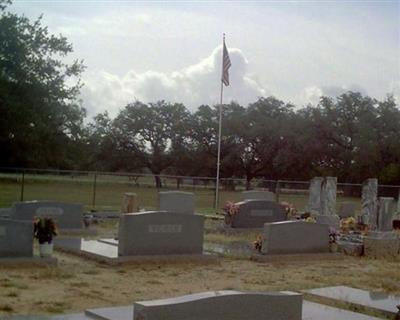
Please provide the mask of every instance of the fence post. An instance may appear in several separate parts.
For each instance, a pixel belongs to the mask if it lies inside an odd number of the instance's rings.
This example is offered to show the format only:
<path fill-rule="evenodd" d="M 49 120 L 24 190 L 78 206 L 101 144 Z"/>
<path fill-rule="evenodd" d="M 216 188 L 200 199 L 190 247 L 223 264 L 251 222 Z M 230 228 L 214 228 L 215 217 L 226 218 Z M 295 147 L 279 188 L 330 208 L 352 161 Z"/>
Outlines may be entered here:
<path fill-rule="evenodd" d="M 276 182 L 276 189 L 275 187 L 276 191 L 275 189 L 276 193 L 276 200 L 279 204 L 280 189 L 280 182 L 278 179 Z"/>
<path fill-rule="evenodd" d="M 92 203 L 92 209 L 95 209 L 96 205 L 96 192 L 97 178 L 97 174 L 95 171 L 94 176 L 93 186 Z"/>
<path fill-rule="evenodd" d="M 22 173 L 22 181 L 21 188 L 20 201 L 23 201 L 24 197 L 24 182 L 25 170 L 23 170 Z"/>

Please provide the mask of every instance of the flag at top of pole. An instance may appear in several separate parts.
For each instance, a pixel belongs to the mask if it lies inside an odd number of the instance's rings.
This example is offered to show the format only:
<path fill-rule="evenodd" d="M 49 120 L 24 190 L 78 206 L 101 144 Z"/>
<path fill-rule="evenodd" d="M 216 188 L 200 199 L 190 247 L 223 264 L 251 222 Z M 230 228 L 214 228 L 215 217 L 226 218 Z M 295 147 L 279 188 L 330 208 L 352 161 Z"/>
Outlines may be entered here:
<path fill-rule="evenodd" d="M 224 35 L 223 42 L 223 57 L 222 76 L 222 81 L 225 86 L 229 86 L 229 68 L 231 67 L 231 63 L 227 48 L 226 49 L 225 41 L 225 37 Z"/>
<path fill-rule="evenodd" d="M 231 63 L 229 55 L 225 43 L 225 34 L 223 34 L 223 45 L 222 68 L 221 81 L 220 96 L 219 113 L 218 136 L 217 159 L 216 185 L 215 192 L 215 200 L 214 207 L 217 211 L 219 200 L 219 187 L 220 169 L 221 147 L 221 142 L 222 120 L 222 116 L 223 94 L 223 86 L 229 86 L 229 68 L 231 67 Z"/>

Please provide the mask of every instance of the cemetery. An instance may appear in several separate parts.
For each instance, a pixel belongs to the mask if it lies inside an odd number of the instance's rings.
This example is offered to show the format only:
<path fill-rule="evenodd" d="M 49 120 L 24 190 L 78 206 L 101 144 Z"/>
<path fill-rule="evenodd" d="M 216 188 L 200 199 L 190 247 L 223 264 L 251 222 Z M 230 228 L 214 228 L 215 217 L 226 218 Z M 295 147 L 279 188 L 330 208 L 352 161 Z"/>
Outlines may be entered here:
<path fill-rule="evenodd" d="M 3 272 L 0 281 L 7 303 L 0 304 L 0 313 L 8 319 L 13 319 L 12 314 L 31 314 L 29 307 L 13 306 L 12 296 L 25 295 L 36 286 L 28 280 L 33 272 L 40 281 L 52 282 L 48 287 L 64 297 L 62 302 L 55 295 L 32 313 L 47 314 L 48 319 L 210 319 L 242 319 L 247 315 L 255 320 L 262 313 L 268 319 L 375 319 L 383 317 L 395 319 L 398 311 L 400 288 L 397 270 L 400 256 L 400 233 L 392 227 L 398 216 L 396 201 L 392 198 L 377 198 L 377 179 L 368 179 L 363 185 L 360 213 L 354 203 L 343 203 L 336 213 L 336 178 L 318 178 L 311 179 L 307 205 L 302 211 L 285 202 L 278 202 L 273 192 L 262 190 L 243 191 L 239 202 L 225 203 L 222 216 L 210 217 L 196 211 L 196 198 L 193 193 L 178 191 L 159 191 L 157 210 L 150 211 L 140 206 L 140 194 L 128 193 L 121 195 L 121 212 L 94 212 L 88 217 L 79 204 L 60 203 L 53 201 L 32 201 L 15 203 L 0 220 L 0 268 Z M 33 225 L 31 221 L 37 219 L 52 219 L 61 233 L 54 232 L 54 250 L 51 256 L 42 256 L 33 238 Z M 85 296 L 92 302 L 79 303 L 72 297 L 58 291 L 67 286 Z M 98 233 L 85 233 L 85 218 L 90 227 L 98 229 Z M 375 271 L 358 276 L 353 273 L 369 267 Z M 16 279 L 28 279 L 27 290 L 19 283 Z M 378 278 L 377 286 L 372 286 L 369 277 Z M 249 307 L 236 310 L 231 306 L 243 304 Z M 330 270 L 330 276 L 323 278 L 324 270 Z M 353 312 L 360 307 L 363 312 Z M 75 230 L 72 234 L 64 231 Z"/>
<path fill-rule="evenodd" d="M 398 65 L 400 2 L 396 1 L 49 1 L 0 0 L 0 320 L 400 320 L 400 76 Z"/>

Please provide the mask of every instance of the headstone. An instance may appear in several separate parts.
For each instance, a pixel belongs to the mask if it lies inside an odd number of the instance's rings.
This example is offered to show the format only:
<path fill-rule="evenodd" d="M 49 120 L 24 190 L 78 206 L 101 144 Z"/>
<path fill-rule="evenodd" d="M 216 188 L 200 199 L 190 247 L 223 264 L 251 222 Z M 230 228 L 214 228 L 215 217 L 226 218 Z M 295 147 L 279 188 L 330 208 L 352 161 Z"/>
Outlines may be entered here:
<path fill-rule="evenodd" d="M 339 230 L 340 228 L 340 219 L 338 215 L 331 215 L 333 216 L 325 215 L 317 215 L 315 216 L 316 220 L 316 223 L 328 225 L 330 227 L 334 228 L 335 230 Z"/>
<path fill-rule="evenodd" d="M 267 191 L 254 190 L 251 190 L 247 191 L 243 191 L 241 194 L 241 199 L 242 201 L 249 200 L 261 200 L 276 201 L 276 196 L 273 192 Z"/>
<path fill-rule="evenodd" d="M 353 217 L 355 216 L 355 212 L 357 208 L 357 204 L 353 202 L 345 202 L 341 203 L 340 209 L 338 214 L 340 218 L 344 218 Z"/>
<path fill-rule="evenodd" d="M 204 292 L 175 298 L 137 302 L 134 305 L 134 320 L 200 320 L 204 319 L 211 320 L 227 320 L 260 319 L 289 320 L 302 320 L 302 294 L 285 292 L 269 293 L 260 293 L 233 291 L 224 290 L 226 291 Z"/>
<path fill-rule="evenodd" d="M 379 231 L 391 231 L 393 228 L 393 224 L 392 222 L 395 215 L 396 205 L 394 198 L 388 197 L 380 197 L 379 199 L 378 212 L 378 225 L 377 227 Z"/>
<path fill-rule="evenodd" d="M 54 219 L 58 228 L 61 230 L 74 230 L 83 228 L 83 206 L 80 204 L 66 203 L 51 201 L 29 201 L 25 202 L 19 202 L 15 203 L 11 218 L 15 220 L 27 221 L 32 222 L 37 217 L 50 217 Z"/>
<path fill-rule="evenodd" d="M 307 210 L 308 212 L 316 214 L 320 214 L 321 210 L 321 190 L 323 179 L 322 177 L 315 177 L 310 181 L 309 194 L 309 200 Z"/>
<path fill-rule="evenodd" d="M 335 215 L 336 213 L 336 206 L 337 184 L 337 178 L 335 177 L 325 177 L 322 183 L 321 198 L 321 214 L 324 215 Z"/>
<path fill-rule="evenodd" d="M 368 179 L 363 182 L 362 189 L 361 210 L 361 214 L 363 218 L 364 223 L 369 225 L 370 230 L 376 230 L 378 221 L 377 222 L 378 208 L 378 197 L 377 199 L 378 191 L 378 179 Z"/>
<path fill-rule="evenodd" d="M 33 222 L 17 221 L 8 219 L 4 219 L 0 218 L 0 258 L 11 257 L 33 257 Z"/>
<path fill-rule="evenodd" d="M 132 214 L 125 214 L 121 216 L 119 226 L 119 234 L 118 253 L 120 256 L 143 255 L 158 255 L 181 254 L 202 254 L 203 248 L 203 238 L 204 216 L 195 214 L 190 215 L 185 213 L 161 211 L 154 211 L 150 212 L 143 212 Z"/>
<path fill-rule="evenodd" d="M 121 212 L 123 213 L 127 213 L 138 212 L 138 206 L 137 197 L 136 193 L 125 193 L 123 199 L 122 207 Z"/>
<path fill-rule="evenodd" d="M 277 203 L 273 201 L 263 200 L 247 200 L 243 202 L 236 203 L 239 207 L 238 211 L 232 218 L 230 225 L 233 228 L 262 228 L 265 222 L 270 222 L 285 221 L 286 215 L 285 211 L 282 206 Z"/>
<path fill-rule="evenodd" d="M 289 254 L 312 253 L 318 253 L 329 252 L 329 229 L 328 225 L 321 224 L 302 221 L 284 221 L 286 222 L 266 223 L 263 230 L 263 239 L 261 252 L 264 254 Z"/>
<path fill-rule="evenodd" d="M 164 192 L 158 192 L 159 199 L 159 203 L 158 210 L 161 211 L 168 211 L 182 213 L 193 214 L 195 211 L 195 198 L 193 193 L 178 191 L 168 191 Z"/>
<path fill-rule="evenodd" d="M 12 213 L 12 208 L 0 208 L 0 218 L 10 218 Z"/>

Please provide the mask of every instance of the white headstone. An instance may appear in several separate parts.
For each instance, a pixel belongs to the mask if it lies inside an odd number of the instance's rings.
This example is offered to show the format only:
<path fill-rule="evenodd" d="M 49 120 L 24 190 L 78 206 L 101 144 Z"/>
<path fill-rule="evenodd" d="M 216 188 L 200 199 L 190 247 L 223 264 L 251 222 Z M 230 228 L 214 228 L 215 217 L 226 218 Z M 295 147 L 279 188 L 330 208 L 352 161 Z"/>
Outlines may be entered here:
<path fill-rule="evenodd" d="M 337 183 L 337 178 L 335 177 L 326 177 L 323 182 L 322 184 L 321 201 L 321 214 L 324 215 L 336 215 L 336 205 Z"/>
<path fill-rule="evenodd" d="M 323 179 L 322 177 L 315 177 L 310 181 L 309 194 L 309 200 L 307 210 L 308 211 L 315 214 L 320 214 L 321 210 L 321 190 Z"/>
<path fill-rule="evenodd" d="M 378 179 L 368 179 L 363 182 L 362 190 L 361 209 L 361 214 L 365 223 L 369 225 L 371 230 L 376 230 L 377 228 L 378 198 L 377 200 L 378 190 Z"/>

